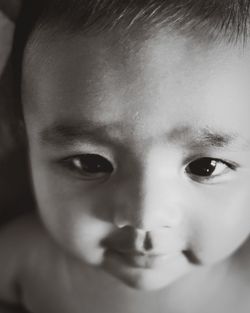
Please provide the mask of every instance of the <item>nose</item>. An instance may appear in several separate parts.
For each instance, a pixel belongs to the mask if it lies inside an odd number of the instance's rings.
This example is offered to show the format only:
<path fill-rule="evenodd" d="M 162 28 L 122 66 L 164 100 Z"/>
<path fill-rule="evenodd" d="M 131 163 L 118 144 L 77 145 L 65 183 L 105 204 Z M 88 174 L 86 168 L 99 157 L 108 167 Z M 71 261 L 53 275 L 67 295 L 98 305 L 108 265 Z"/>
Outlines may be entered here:
<path fill-rule="evenodd" d="M 117 228 L 121 228 L 128 226 L 138 229 L 149 231 L 165 228 L 171 228 L 176 227 L 181 223 L 182 217 L 182 212 L 181 208 L 178 204 L 178 200 L 179 196 L 176 195 L 176 190 L 178 186 L 169 180 L 158 178 L 151 175 L 149 178 L 147 174 L 146 177 L 142 178 L 134 179 L 127 188 L 123 188 L 123 194 L 120 198 L 119 204 L 114 208 L 113 221 Z"/>
<path fill-rule="evenodd" d="M 122 228 L 126 226 L 130 226 L 141 230 L 150 231 L 162 228 L 171 228 L 175 227 L 179 225 L 181 220 L 181 214 L 179 209 L 173 205 L 173 206 L 164 205 L 157 201 L 154 201 L 154 203 L 144 203 L 139 205 L 138 203 L 131 203 L 125 206 L 121 206 L 115 210 L 114 219 L 114 223 L 118 228 Z"/>

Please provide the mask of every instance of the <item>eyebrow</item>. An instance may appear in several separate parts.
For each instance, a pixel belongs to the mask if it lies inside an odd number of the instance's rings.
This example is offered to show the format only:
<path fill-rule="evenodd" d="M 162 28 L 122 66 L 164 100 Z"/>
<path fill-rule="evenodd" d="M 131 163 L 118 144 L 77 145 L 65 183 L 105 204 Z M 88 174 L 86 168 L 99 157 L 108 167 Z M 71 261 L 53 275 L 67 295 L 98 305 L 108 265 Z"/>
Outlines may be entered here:
<path fill-rule="evenodd" d="M 56 146 L 70 146 L 80 142 L 87 141 L 108 144 L 113 143 L 118 140 L 120 132 L 122 134 L 122 129 L 121 124 L 116 123 L 93 126 L 91 122 L 87 121 L 79 123 L 72 121 L 70 122 L 54 123 L 54 124 L 46 128 L 39 133 L 39 140 L 42 144 Z M 195 149 L 196 148 L 224 148 L 228 147 L 239 148 L 250 148 L 250 142 L 236 133 L 228 133 L 221 131 L 219 131 L 209 127 L 197 128 L 189 127 L 179 127 L 175 128 L 168 133 L 165 136 L 170 143 L 182 145 Z"/>
<path fill-rule="evenodd" d="M 179 143 L 194 149 L 200 147 L 207 148 L 211 147 L 218 148 L 225 148 L 234 145 L 238 147 L 242 144 L 243 146 L 247 145 L 247 141 L 244 143 L 244 139 L 240 140 L 240 136 L 235 133 L 227 133 L 220 130 L 216 130 L 210 127 L 198 128 L 196 129 L 192 127 L 179 127 L 181 128 L 176 128 L 172 130 L 168 136 L 169 140 L 174 143 Z"/>
<path fill-rule="evenodd" d="M 55 123 L 41 131 L 39 135 L 39 140 L 42 144 L 58 146 L 64 146 L 73 145 L 78 142 L 89 140 L 89 141 L 106 143 L 110 143 L 112 140 L 110 137 L 110 133 L 115 130 L 119 128 L 116 124 L 101 125 L 101 124 L 94 127 L 89 121 L 85 121 L 80 123 L 73 121 L 69 121 L 71 122 L 65 121 L 67 122 Z"/>

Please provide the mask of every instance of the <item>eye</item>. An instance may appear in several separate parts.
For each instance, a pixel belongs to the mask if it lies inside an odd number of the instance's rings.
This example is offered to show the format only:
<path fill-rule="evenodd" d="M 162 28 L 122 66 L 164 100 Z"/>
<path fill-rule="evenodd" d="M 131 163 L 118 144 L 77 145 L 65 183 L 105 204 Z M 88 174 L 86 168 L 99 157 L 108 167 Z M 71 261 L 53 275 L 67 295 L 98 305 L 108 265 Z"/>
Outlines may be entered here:
<path fill-rule="evenodd" d="M 234 170 L 236 166 L 227 162 L 223 161 L 219 159 L 215 159 L 207 157 L 203 157 L 195 160 L 191 162 L 186 166 L 185 170 L 188 175 L 195 179 L 200 180 L 206 180 L 214 178 L 222 175 L 227 173 L 228 171 L 233 170 Z"/>
<path fill-rule="evenodd" d="M 114 169 L 110 161 L 109 161 L 105 158 L 97 154 L 83 154 L 77 156 L 71 157 L 64 160 L 63 161 L 65 166 L 70 170 L 79 175 L 84 179 L 95 179 L 102 178 L 106 177 L 112 173 Z"/>

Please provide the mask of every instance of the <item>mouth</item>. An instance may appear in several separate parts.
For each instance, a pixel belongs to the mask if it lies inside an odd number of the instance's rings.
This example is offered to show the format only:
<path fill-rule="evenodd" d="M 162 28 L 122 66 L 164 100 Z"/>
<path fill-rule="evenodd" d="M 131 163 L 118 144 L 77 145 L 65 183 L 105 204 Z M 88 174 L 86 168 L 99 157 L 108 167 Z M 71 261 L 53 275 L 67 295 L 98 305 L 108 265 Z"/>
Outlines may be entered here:
<path fill-rule="evenodd" d="M 151 254 L 134 251 L 125 252 L 121 252 L 116 250 L 108 250 L 107 253 L 108 256 L 114 258 L 120 262 L 130 267 L 137 268 L 146 269 L 150 269 L 162 265 L 169 259 L 173 257 L 173 254 L 155 254 L 151 253 Z"/>

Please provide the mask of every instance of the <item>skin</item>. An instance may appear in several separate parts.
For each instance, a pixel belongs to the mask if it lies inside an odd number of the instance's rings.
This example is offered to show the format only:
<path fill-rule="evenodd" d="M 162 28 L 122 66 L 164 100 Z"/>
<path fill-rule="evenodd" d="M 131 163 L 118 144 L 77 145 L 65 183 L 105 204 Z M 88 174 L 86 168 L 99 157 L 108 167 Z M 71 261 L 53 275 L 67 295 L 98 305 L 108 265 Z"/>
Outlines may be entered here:
<path fill-rule="evenodd" d="M 52 42 L 47 33 L 41 33 L 36 48 L 31 44 L 27 48 L 24 61 L 23 92 L 24 115 L 29 147 L 32 177 L 39 212 L 44 224 L 54 239 L 82 263 L 94 268 L 101 268 L 126 285 L 139 289 L 156 290 L 170 286 L 194 273 L 223 264 L 247 240 L 250 230 L 249 190 L 250 176 L 250 137 L 249 114 L 250 50 L 245 47 L 211 43 L 166 32 L 160 32 L 140 41 L 137 33 L 122 39 L 117 33 L 97 35 L 74 35 L 69 38 L 62 34 L 55 35 Z M 215 170 L 209 175 L 204 174 L 212 163 Z M 196 173 L 197 167 L 202 167 L 202 175 Z M 93 171 L 97 161 L 101 169 Z"/>

